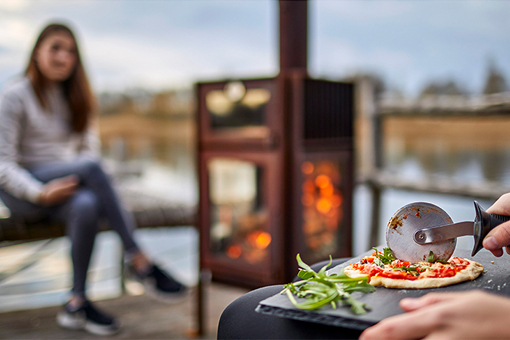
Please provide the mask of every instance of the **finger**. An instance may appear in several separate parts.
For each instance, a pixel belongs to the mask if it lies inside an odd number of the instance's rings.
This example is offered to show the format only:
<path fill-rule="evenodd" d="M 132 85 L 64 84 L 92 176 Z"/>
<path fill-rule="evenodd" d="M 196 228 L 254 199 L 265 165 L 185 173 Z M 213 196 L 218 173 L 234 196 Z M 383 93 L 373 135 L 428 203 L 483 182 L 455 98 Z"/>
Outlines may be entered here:
<path fill-rule="evenodd" d="M 426 336 L 435 330 L 439 325 L 439 321 L 435 313 L 427 312 L 431 308 L 427 308 L 408 313 L 402 314 L 385 319 L 377 324 L 365 330 L 361 335 L 359 339 L 362 340 L 384 340 L 388 339 L 399 340 L 420 339 Z"/>
<path fill-rule="evenodd" d="M 509 254 L 510 256 L 510 246 L 507 246 L 506 249 L 507 254 Z"/>
<path fill-rule="evenodd" d="M 73 175 L 72 175 L 64 177 L 60 178 L 59 177 L 59 182 L 63 184 L 63 183 L 68 184 L 78 184 L 79 180 L 77 176 Z"/>
<path fill-rule="evenodd" d="M 73 185 L 73 186 L 64 187 L 59 190 L 58 193 L 59 196 L 67 198 L 72 195 L 76 192 L 76 186 Z"/>
<path fill-rule="evenodd" d="M 79 181 L 79 177 L 75 175 L 71 175 L 66 177 L 68 179 L 69 179 L 70 182 L 73 182 L 77 184 Z"/>
<path fill-rule="evenodd" d="M 495 250 L 491 250 L 492 254 L 497 257 L 501 257 L 503 254 L 503 250 L 501 249 L 497 249 Z"/>
<path fill-rule="evenodd" d="M 399 304 L 402 309 L 407 312 L 413 311 L 427 306 L 442 302 L 451 300 L 457 297 L 458 293 L 429 293 L 419 298 L 405 298 L 401 300 Z"/>
<path fill-rule="evenodd" d="M 508 221 L 499 225 L 490 231 L 485 238 L 483 242 L 484 247 L 489 250 L 504 247 L 510 244 L 510 221 Z"/>
<path fill-rule="evenodd" d="M 69 188 L 65 190 L 64 190 L 60 193 L 61 197 L 63 197 L 65 199 L 69 198 L 70 196 L 74 195 L 74 194 L 76 190 L 73 188 Z"/>
<path fill-rule="evenodd" d="M 491 207 L 487 209 L 487 212 L 491 214 L 510 215 L 510 193 L 509 193 L 502 195 Z"/>
<path fill-rule="evenodd" d="M 62 186 L 61 189 L 66 190 L 75 190 L 78 186 L 79 185 L 75 182 L 69 182 L 71 183 L 67 183 Z"/>
<path fill-rule="evenodd" d="M 78 186 L 78 183 L 71 179 L 63 179 L 57 183 L 52 184 L 53 190 L 58 190 L 58 191 L 70 189 L 75 188 Z"/>
<path fill-rule="evenodd" d="M 449 340 L 457 338 L 459 338 L 458 334 L 450 334 L 453 332 L 449 332 L 446 330 L 439 330 L 441 331 L 436 331 L 430 334 L 421 340 Z"/>
<path fill-rule="evenodd" d="M 497 227 L 490 231 L 483 241 L 483 245 L 485 249 L 492 250 L 496 250 L 505 247 L 510 244 L 510 221 L 501 224 L 497 226 Z"/>

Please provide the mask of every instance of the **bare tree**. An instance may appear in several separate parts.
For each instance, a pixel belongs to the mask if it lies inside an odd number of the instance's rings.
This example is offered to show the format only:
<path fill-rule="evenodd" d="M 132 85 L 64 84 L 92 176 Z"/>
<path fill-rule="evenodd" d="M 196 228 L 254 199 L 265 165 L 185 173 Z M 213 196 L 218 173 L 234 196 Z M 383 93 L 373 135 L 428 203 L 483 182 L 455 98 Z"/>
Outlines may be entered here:
<path fill-rule="evenodd" d="M 497 68 L 496 64 L 493 58 L 488 58 L 488 72 L 485 84 L 483 91 L 484 94 L 490 94 L 504 92 L 508 90 L 508 88 L 504 76 L 501 71 Z"/>

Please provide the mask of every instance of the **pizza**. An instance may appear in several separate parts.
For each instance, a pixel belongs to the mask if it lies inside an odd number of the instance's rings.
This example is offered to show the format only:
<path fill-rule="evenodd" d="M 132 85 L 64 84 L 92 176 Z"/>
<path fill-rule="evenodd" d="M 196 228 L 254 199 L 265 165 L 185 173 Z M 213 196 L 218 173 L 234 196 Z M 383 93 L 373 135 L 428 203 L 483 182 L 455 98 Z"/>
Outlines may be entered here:
<path fill-rule="evenodd" d="M 368 277 L 368 282 L 374 286 L 382 286 L 388 288 L 418 289 L 442 287 L 462 282 L 476 279 L 484 270 L 482 265 L 474 261 L 468 259 L 456 257 L 452 257 L 446 262 L 432 262 L 433 254 L 431 253 L 429 257 L 430 262 L 424 262 L 412 263 L 394 258 L 393 254 L 389 248 L 384 248 L 383 253 L 374 248 L 375 250 L 372 255 L 363 257 L 359 262 L 351 264 L 344 269 L 344 273 L 351 278 L 364 277 Z"/>

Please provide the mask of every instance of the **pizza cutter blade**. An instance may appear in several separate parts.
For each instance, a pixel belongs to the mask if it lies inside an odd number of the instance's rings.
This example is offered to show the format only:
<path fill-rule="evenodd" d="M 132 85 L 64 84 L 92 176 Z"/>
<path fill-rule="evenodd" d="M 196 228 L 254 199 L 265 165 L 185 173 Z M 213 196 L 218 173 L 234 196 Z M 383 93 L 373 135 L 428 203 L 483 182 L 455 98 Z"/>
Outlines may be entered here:
<path fill-rule="evenodd" d="M 386 238 L 387 246 L 393 251 L 395 258 L 411 262 L 427 262 L 431 251 L 433 252 L 433 261 L 447 261 L 454 252 L 456 244 L 456 239 L 437 240 L 433 243 L 419 244 L 414 240 L 414 235 L 420 230 L 452 224 L 453 221 L 447 213 L 439 207 L 429 203 L 421 202 L 415 202 L 407 205 L 399 209 L 391 218 L 388 223 L 386 230 Z"/>
<path fill-rule="evenodd" d="M 468 235 L 474 235 L 474 245 L 471 256 L 477 255 L 475 254 L 483 248 L 483 240 L 491 230 L 500 224 L 510 220 L 510 216 L 507 216 L 487 213 L 476 201 L 474 201 L 476 216 L 474 221 L 470 221 L 444 225 L 430 226 L 416 231 L 413 237 L 414 242 L 421 245 L 426 245 L 440 243 L 444 240 L 451 239 L 461 236 Z"/>

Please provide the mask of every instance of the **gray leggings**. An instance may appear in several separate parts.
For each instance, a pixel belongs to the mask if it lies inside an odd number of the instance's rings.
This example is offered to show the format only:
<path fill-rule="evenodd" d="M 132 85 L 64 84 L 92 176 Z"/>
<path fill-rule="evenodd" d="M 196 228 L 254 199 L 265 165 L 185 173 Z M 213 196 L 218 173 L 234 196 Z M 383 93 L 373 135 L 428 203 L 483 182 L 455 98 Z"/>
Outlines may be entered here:
<path fill-rule="evenodd" d="M 79 187 L 75 194 L 64 203 L 53 207 L 44 207 L 16 198 L 0 189 L 0 197 L 11 211 L 12 218 L 17 219 L 21 218 L 26 221 L 31 222 L 46 219 L 53 221 L 65 222 L 67 233 L 71 241 L 71 253 L 74 275 L 72 293 L 85 297 L 85 285 L 87 273 L 95 238 L 99 227 L 99 221 L 105 218 L 111 228 L 119 234 L 127 253 L 137 252 L 138 248 L 132 236 L 135 225 L 132 216 L 123 210 L 108 178 L 98 162 L 81 160 L 74 162 L 42 165 L 28 169 L 35 178 L 45 183 L 54 179 L 71 175 L 76 175 L 79 179 Z"/>

